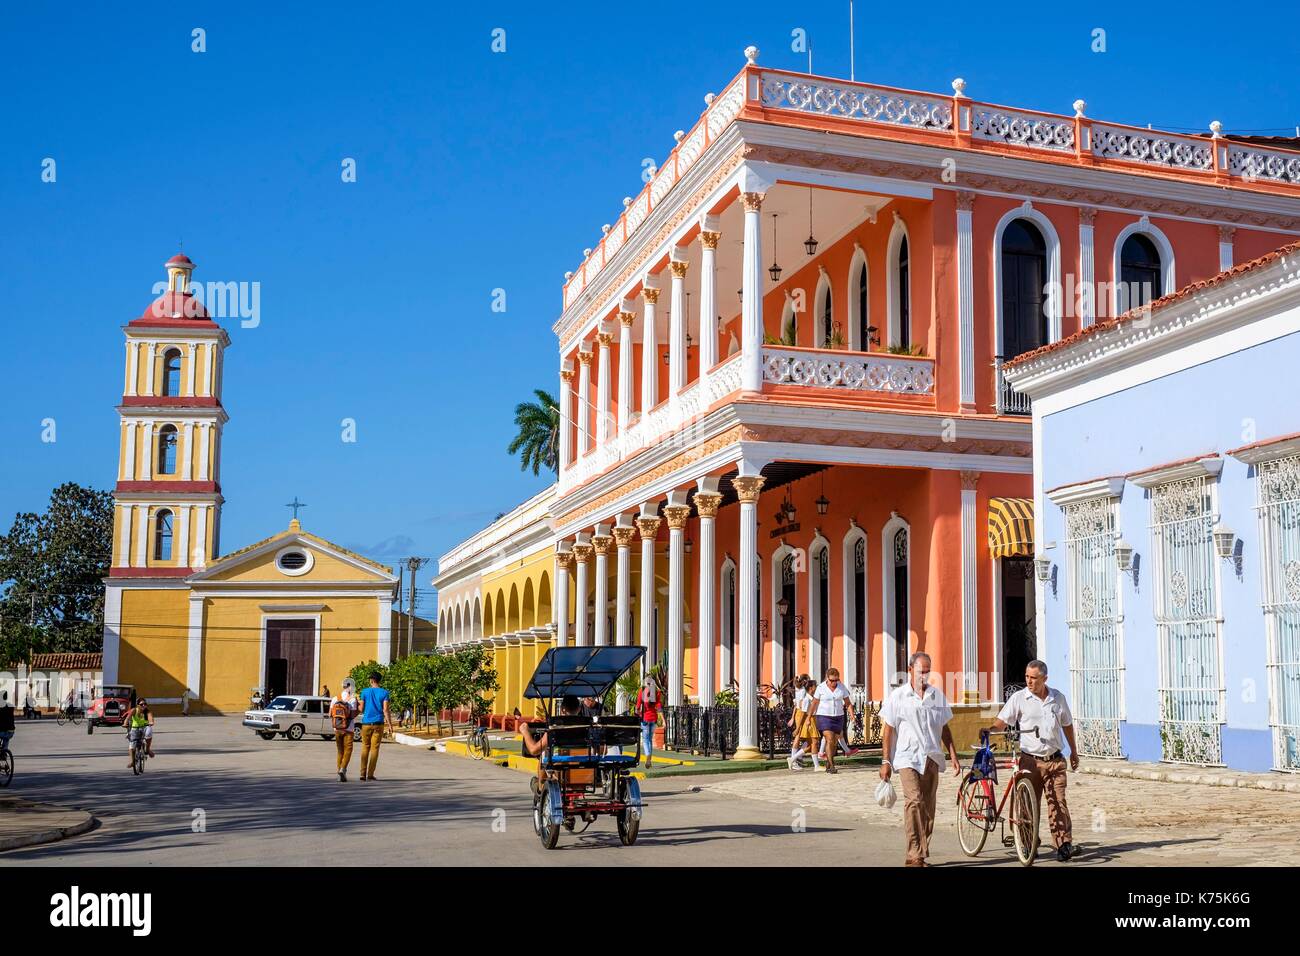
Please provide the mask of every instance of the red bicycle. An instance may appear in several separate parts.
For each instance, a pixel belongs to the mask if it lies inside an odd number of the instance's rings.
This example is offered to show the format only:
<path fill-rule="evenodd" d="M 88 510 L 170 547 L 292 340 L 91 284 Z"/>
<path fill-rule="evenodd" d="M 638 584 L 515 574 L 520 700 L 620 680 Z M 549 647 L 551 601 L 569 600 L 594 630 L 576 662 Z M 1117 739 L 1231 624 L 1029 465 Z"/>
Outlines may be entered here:
<path fill-rule="evenodd" d="M 1039 800 L 1029 773 L 1019 766 L 1018 753 L 1019 731 L 992 732 L 981 729 L 980 744 L 971 768 L 963 779 L 958 792 L 958 839 L 964 853 L 974 858 L 983 848 L 989 833 L 1001 824 L 1003 846 L 1014 845 L 1017 857 L 1023 866 L 1033 865 L 1039 843 Z M 990 744 L 990 736 L 1004 736 L 1012 747 L 1011 753 L 1000 762 Z M 998 768 L 1012 771 L 999 803 L 996 797 Z M 1029 728 L 1027 732 L 1036 733 L 1036 728 Z M 1010 837 L 1005 831 L 1010 823 Z"/>

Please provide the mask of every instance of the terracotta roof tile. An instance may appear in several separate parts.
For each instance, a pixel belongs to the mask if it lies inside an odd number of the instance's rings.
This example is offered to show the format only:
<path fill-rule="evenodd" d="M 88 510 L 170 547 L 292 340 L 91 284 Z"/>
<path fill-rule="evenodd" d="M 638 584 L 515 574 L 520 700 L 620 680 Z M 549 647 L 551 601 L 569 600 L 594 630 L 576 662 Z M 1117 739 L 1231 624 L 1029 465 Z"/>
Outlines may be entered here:
<path fill-rule="evenodd" d="M 103 657 L 102 653 L 43 653 L 33 655 L 32 662 L 32 670 L 41 670 L 72 671 L 96 670 L 102 670 Z"/>

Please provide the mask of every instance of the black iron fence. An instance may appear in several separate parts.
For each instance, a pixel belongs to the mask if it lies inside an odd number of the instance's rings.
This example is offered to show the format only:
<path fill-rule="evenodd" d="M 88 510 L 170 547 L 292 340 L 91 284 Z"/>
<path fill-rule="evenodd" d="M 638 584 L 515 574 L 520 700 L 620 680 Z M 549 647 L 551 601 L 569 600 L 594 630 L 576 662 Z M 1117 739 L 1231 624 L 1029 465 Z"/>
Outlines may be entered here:
<path fill-rule="evenodd" d="M 716 755 L 726 759 L 734 753 L 738 745 L 738 708 L 734 706 L 701 707 L 693 704 L 665 707 L 665 748 L 673 751 L 711 756 Z"/>

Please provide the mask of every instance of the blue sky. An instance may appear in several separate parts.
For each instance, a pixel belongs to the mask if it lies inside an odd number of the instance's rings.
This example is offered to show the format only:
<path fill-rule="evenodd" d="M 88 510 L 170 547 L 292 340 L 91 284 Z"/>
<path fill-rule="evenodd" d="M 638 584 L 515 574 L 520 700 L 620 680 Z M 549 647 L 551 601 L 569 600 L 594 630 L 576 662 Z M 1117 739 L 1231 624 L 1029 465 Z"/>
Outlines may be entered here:
<path fill-rule="evenodd" d="M 556 383 L 555 321 L 562 279 L 640 185 L 641 159 L 663 160 L 677 128 L 686 128 L 743 63 L 742 48 L 757 43 L 763 64 L 806 69 L 807 56 L 790 51 L 792 29 L 807 31 L 817 73 L 848 76 L 848 3 L 749 2 L 741 4 L 567 4 L 558 17 L 544 4 L 166 4 L 0 4 L 0 302 L 4 332 L 0 361 L 0 527 L 17 511 L 42 508 L 52 487 L 69 479 L 107 489 L 114 479 L 123 354 L 120 326 L 141 313 L 179 241 L 200 266 L 195 279 L 261 283 L 261 325 L 233 329 L 226 362 L 223 551 L 283 529 L 289 516 L 282 504 L 300 495 L 306 528 L 389 563 L 410 553 L 433 557 L 546 485 L 507 457 L 514 403 Z M 857 5 L 857 79 L 944 93 L 959 74 L 975 99 L 1063 112 L 1082 96 L 1092 117 L 1198 131 L 1218 117 L 1228 130 L 1289 130 L 1300 122 L 1294 55 L 1296 13 L 1285 6 L 1230 22 L 1222 4 L 1033 6 L 1033 12 L 974 4 Z M 357 182 L 340 181 L 345 156 L 357 160 Z M 44 158 L 57 161 L 57 182 L 40 181 Z M 357 421 L 357 442 L 341 441 L 343 418 Z M 194 27 L 206 30 L 207 52 L 191 52 Z M 57 421 L 57 442 L 40 441 L 45 418 Z M 506 313 L 490 309 L 495 288 L 506 289 Z M 490 50 L 495 28 L 505 29 L 506 53 Z M 1096 28 L 1105 29 L 1106 53 L 1091 52 Z"/>

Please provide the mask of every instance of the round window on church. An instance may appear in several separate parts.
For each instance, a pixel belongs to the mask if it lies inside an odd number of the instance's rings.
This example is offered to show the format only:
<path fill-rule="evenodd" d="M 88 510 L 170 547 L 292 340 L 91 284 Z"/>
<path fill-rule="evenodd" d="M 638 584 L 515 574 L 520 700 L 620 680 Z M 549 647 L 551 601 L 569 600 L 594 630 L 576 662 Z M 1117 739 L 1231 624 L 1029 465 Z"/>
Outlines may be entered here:
<path fill-rule="evenodd" d="M 292 576 L 302 575 L 310 571 L 313 564 L 311 553 L 300 548 L 292 547 L 281 550 L 276 557 L 276 566 L 282 573 Z"/>

